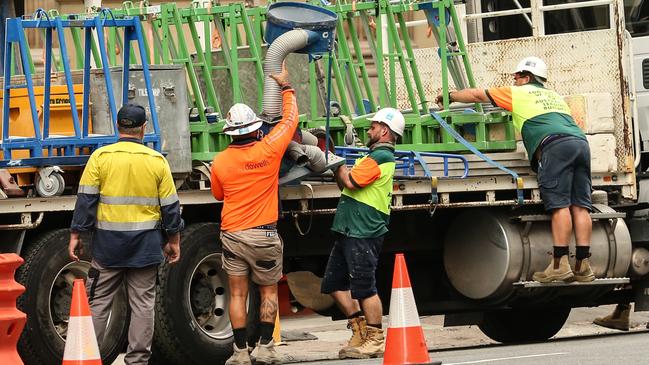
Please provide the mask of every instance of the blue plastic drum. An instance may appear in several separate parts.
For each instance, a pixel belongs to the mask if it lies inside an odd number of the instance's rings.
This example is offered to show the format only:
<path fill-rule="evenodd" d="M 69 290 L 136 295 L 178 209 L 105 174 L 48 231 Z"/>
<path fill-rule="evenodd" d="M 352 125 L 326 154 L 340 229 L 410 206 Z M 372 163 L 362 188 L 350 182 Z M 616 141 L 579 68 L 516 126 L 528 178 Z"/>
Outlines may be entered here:
<path fill-rule="evenodd" d="M 333 12 L 323 8 L 309 4 L 294 2 L 278 2 L 270 5 L 267 12 L 267 21 L 265 35 L 266 42 L 270 44 L 277 38 L 286 32 L 295 29 L 303 29 L 312 31 L 319 34 L 320 40 L 296 52 L 298 53 L 311 54 L 320 54 L 329 52 L 333 48 L 335 36 L 335 30 L 337 19 L 337 14 Z"/>

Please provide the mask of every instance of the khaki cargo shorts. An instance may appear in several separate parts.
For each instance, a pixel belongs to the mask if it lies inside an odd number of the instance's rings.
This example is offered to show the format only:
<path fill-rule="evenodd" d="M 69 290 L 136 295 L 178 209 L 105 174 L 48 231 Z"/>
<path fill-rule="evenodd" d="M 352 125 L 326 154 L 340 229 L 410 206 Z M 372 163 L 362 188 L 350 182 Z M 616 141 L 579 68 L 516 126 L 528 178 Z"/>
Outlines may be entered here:
<path fill-rule="evenodd" d="M 283 243 L 276 229 L 269 226 L 264 226 L 233 232 L 221 232 L 220 236 L 223 250 L 222 261 L 222 267 L 229 276 L 250 276 L 253 282 L 259 285 L 269 285 L 276 284 L 282 276 L 283 254 Z"/>

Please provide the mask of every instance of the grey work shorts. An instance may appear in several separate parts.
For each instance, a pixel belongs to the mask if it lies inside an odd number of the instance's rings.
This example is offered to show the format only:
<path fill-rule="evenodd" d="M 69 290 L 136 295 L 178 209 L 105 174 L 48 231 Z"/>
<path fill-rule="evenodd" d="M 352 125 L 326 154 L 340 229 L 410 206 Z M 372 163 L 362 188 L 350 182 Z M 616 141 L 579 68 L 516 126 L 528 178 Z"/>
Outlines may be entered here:
<path fill-rule="evenodd" d="M 275 284 L 280 280 L 282 275 L 283 255 L 283 243 L 276 229 L 268 227 L 262 228 L 254 228 L 233 232 L 221 232 L 220 236 L 222 244 L 223 255 L 222 256 L 222 267 L 228 275 L 235 276 L 250 276 L 253 282 L 259 285 L 271 285 Z"/>
<path fill-rule="evenodd" d="M 587 141 L 581 138 L 569 136 L 555 140 L 543 147 L 537 175 L 541 195 L 546 211 L 568 207 L 572 205 L 578 206 L 592 210 L 591 196 L 592 192 L 590 148 Z"/>

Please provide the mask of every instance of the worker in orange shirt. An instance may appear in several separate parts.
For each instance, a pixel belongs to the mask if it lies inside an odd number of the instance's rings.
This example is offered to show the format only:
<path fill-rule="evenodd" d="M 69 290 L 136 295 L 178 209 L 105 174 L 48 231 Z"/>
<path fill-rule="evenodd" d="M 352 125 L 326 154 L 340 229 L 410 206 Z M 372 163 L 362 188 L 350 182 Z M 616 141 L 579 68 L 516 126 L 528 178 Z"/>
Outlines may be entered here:
<path fill-rule="evenodd" d="M 278 308 L 277 283 L 282 275 L 283 245 L 276 228 L 278 217 L 278 182 L 281 160 L 296 130 L 298 123 L 298 114 L 294 91 L 289 83 L 287 70 L 283 66 L 281 74 L 270 75 L 282 88 L 283 110 L 282 120 L 263 139 L 259 130 L 263 123 L 248 106 L 239 103 L 232 106 L 227 115 L 224 133 L 232 136 L 233 142 L 213 159 L 211 175 L 211 189 L 214 197 L 223 202 L 221 217 L 222 267 L 228 276 L 230 292 L 229 313 L 235 339 L 233 356 L 227 360 L 226 365 L 236 365 L 251 364 L 246 338 L 246 306 L 248 294 L 248 281 L 252 280 L 259 288 L 261 298 L 260 309 L 260 336 L 256 362 L 266 364 L 281 364 L 280 359 L 275 350 L 272 336 Z"/>

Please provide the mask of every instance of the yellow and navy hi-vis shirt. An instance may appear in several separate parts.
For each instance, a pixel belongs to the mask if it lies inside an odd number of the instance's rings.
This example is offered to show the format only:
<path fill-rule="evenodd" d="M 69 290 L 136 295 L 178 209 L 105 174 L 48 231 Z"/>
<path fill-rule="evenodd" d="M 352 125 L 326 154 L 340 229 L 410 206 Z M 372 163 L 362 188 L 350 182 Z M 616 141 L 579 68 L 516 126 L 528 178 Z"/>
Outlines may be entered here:
<path fill-rule="evenodd" d="M 512 112 L 513 122 L 515 128 L 520 131 L 533 168 L 536 172 L 537 162 L 534 157 L 537 149 L 545 137 L 555 134 L 568 135 L 586 139 L 585 135 L 576 123 L 571 115 L 569 107 L 560 95 L 554 91 L 544 88 L 541 84 L 531 83 L 520 86 L 509 86 L 493 88 L 485 90 L 493 105 L 501 107 Z"/>
<path fill-rule="evenodd" d="M 387 146 L 381 146 L 374 149 L 367 155 L 357 160 L 350 172 L 350 179 L 357 189 L 343 189 L 337 208 L 332 227 L 332 231 L 337 232 L 349 237 L 360 238 L 367 238 L 380 237 L 388 232 L 388 228 L 395 167 L 394 149 Z"/>
<path fill-rule="evenodd" d="M 92 257 L 105 267 L 143 267 L 163 262 L 162 246 L 167 243 L 164 234 L 174 234 L 183 229 L 184 225 L 180 212 L 180 205 L 168 162 L 161 154 L 143 145 L 138 139 L 122 138 L 117 143 L 100 148 L 93 152 L 86 165 L 81 178 L 71 228 L 72 232 L 93 231 L 92 248 Z"/>

